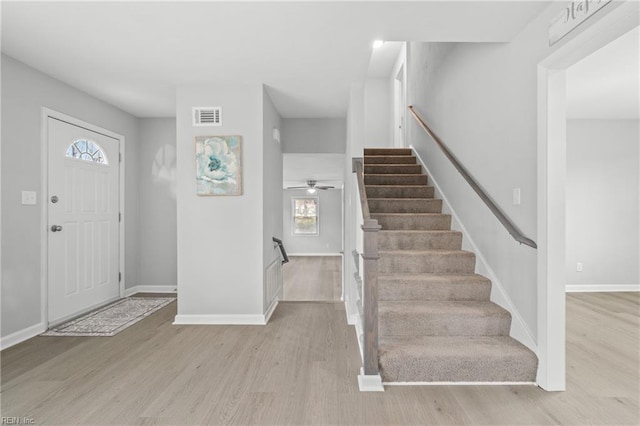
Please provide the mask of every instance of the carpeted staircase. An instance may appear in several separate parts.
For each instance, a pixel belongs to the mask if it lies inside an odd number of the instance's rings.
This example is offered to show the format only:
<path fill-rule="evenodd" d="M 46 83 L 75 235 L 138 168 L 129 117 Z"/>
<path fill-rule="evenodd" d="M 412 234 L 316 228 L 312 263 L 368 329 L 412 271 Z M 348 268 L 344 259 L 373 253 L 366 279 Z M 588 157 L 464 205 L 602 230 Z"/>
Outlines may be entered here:
<path fill-rule="evenodd" d="M 535 382 L 538 360 L 533 352 L 509 336 L 511 314 L 489 300 L 491 281 L 475 273 L 475 254 L 461 249 L 462 233 L 451 230 L 451 216 L 442 213 L 442 200 L 434 199 L 434 187 L 427 185 L 427 178 L 410 149 L 365 149 L 364 176 L 370 212 L 382 227 L 379 237 L 379 359 L 381 375 L 384 382 Z"/>

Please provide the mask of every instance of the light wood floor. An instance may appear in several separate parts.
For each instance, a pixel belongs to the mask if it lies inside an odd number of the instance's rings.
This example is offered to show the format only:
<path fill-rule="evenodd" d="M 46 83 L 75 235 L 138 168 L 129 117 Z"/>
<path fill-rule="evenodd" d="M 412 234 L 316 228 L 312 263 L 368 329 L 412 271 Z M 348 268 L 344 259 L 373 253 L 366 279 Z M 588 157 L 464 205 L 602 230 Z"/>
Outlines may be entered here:
<path fill-rule="evenodd" d="M 342 257 L 338 256 L 295 256 L 290 258 L 290 262 L 283 265 L 283 299 L 287 301 L 340 301 L 342 292 Z"/>
<path fill-rule="evenodd" d="M 572 294 L 567 297 L 567 355 L 568 391 L 549 393 L 532 386 L 490 386 L 388 387 L 385 393 L 359 393 L 356 378 L 360 365 L 354 330 L 346 322 L 343 306 L 337 303 L 281 303 L 267 326 L 172 326 L 175 304 L 170 305 L 119 334 L 108 338 L 38 337 L 2 352 L 2 416 L 29 416 L 38 423 L 61 424 L 323 424 L 432 424 L 575 425 L 596 424 L 639 425 L 639 293 Z"/>

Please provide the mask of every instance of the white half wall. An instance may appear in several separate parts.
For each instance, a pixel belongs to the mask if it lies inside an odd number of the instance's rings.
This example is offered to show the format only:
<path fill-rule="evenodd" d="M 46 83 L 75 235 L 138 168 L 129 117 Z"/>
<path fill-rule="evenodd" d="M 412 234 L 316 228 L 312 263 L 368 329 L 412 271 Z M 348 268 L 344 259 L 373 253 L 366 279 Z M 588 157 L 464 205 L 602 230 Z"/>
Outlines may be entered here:
<path fill-rule="evenodd" d="M 640 284 L 640 249 L 639 174 L 640 136 L 638 120 L 605 120 L 581 119 L 567 121 L 567 160 L 566 213 L 567 217 L 566 274 L 568 286 L 586 288 L 593 285 L 603 292 L 609 285 L 611 289 Z M 582 267 L 582 272 L 577 271 L 578 262 Z"/>

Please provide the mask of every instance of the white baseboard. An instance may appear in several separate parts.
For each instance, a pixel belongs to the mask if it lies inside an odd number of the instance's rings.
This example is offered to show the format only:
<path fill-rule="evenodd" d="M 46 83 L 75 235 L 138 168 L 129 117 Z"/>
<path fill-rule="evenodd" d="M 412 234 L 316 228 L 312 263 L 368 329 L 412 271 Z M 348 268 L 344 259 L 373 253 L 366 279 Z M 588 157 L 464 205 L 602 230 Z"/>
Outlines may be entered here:
<path fill-rule="evenodd" d="M 467 243 L 471 251 L 475 253 L 477 261 L 476 266 L 480 273 L 487 276 L 492 282 L 490 300 L 502 307 L 511 313 L 512 317 L 510 336 L 517 340 L 537 354 L 537 345 L 532 333 L 526 324 L 502 285 L 500 281 L 471 237 L 466 228 L 442 191 L 437 182 L 416 150 L 410 146 L 418 161 L 425 170 L 436 191 L 451 214 L 452 218 L 452 230 L 455 223 L 463 234 L 463 244 Z"/>
<path fill-rule="evenodd" d="M 365 375 L 363 370 L 361 367 L 360 374 L 358 377 L 358 383 L 360 392 L 384 392 L 384 387 L 381 378 L 380 374 L 374 375 Z"/>
<path fill-rule="evenodd" d="M 566 292 L 640 292 L 640 284 L 588 284 L 586 285 L 566 285 Z"/>
<path fill-rule="evenodd" d="M 293 256 L 298 257 L 307 257 L 316 256 L 331 257 L 335 257 L 342 256 L 342 253 L 288 253 L 289 258 Z"/>
<path fill-rule="evenodd" d="M 139 285 L 129 288 L 125 289 L 124 297 L 129 297 L 137 293 L 176 293 L 177 286 L 163 286 L 155 285 L 157 286 L 147 285 Z"/>
<path fill-rule="evenodd" d="M 518 385 L 527 386 L 537 386 L 536 382 L 383 382 L 383 386 L 515 386 L 513 385 L 520 386 Z"/>
<path fill-rule="evenodd" d="M 215 314 L 213 315 L 176 315 L 173 325 L 265 325 L 267 321 L 266 315 L 236 314 Z"/>
<path fill-rule="evenodd" d="M 39 323 L 1 338 L 0 339 L 0 350 L 3 350 L 27 340 L 36 336 L 46 331 L 47 327 L 44 323 Z"/>
<path fill-rule="evenodd" d="M 269 320 L 278 305 L 279 301 L 278 297 L 277 299 L 276 297 L 269 307 L 264 315 L 265 319 L 265 324 L 268 323 Z"/>

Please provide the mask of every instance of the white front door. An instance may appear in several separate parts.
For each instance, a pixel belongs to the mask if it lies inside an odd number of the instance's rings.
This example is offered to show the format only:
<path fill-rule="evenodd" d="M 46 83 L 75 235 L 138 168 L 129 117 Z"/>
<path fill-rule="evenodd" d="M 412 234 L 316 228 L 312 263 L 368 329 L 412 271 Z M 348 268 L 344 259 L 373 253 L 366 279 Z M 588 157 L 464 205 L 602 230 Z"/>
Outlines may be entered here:
<path fill-rule="evenodd" d="M 118 298 L 120 294 L 119 275 L 119 140 L 49 117 L 48 124 L 48 322 L 52 325 Z"/>

